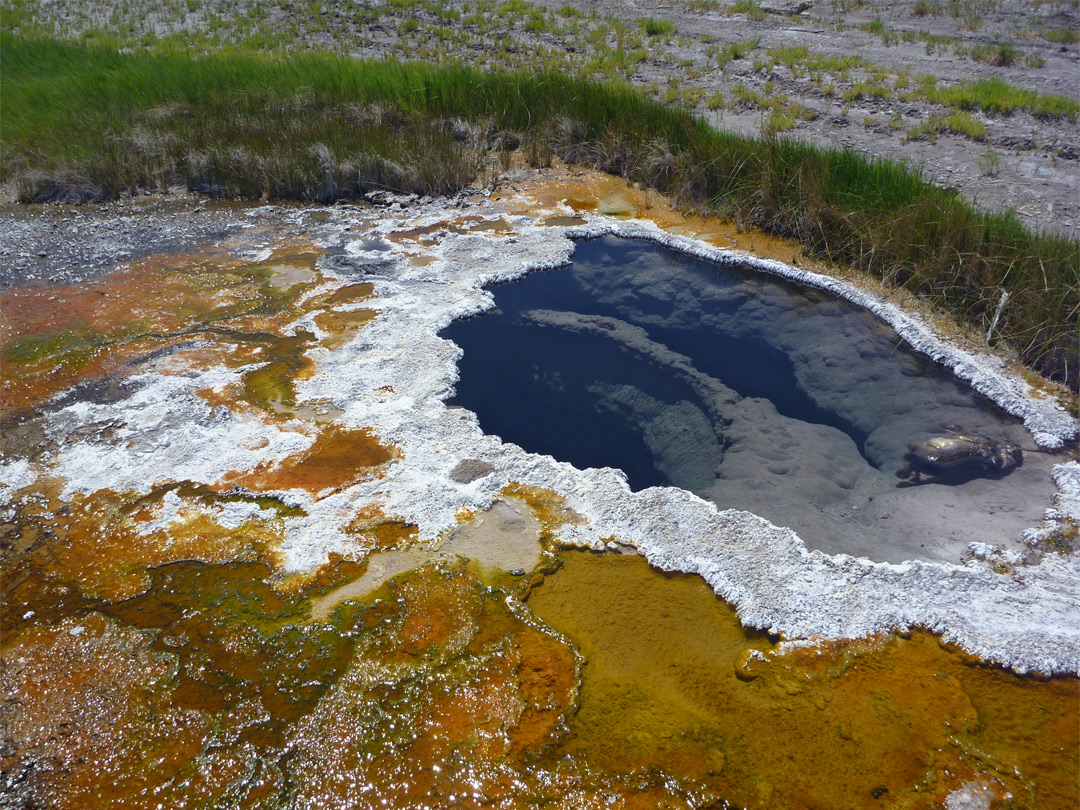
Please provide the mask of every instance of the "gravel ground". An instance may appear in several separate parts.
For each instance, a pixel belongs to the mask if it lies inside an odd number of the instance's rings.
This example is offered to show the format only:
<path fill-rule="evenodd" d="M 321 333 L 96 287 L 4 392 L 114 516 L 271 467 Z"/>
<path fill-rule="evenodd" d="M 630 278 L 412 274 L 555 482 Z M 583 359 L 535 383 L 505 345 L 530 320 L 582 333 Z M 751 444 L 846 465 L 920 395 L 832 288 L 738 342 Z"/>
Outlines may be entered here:
<path fill-rule="evenodd" d="M 909 129 L 936 116 L 948 115 L 948 109 L 919 99 L 904 99 L 902 90 L 887 97 L 865 97 L 845 102 L 844 95 L 867 73 L 853 70 L 848 81 L 836 76 L 834 94 L 826 95 L 809 74 L 780 64 L 754 66 L 765 50 L 803 46 L 812 54 L 837 57 L 854 55 L 887 71 L 891 82 L 900 74 L 934 76 L 942 86 L 994 76 L 1028 91 L 1080 99 L 1080 50 L 1076 44 L 1058 44 L 1030 34 L 1034 27 L 1053 25 L 1075 30 L 1080 20 L 1076 5 L 1042 6 L 1042 13 L 1032 12 L 1030 3 L 1000 2 L 986 13 L 976 31 L 965 28 L 966 20 L 945 13 L 916 16 L 917 2 L 871 3 L 845 13 L 841 3 L 816 3 L 798 15 L 766 14 L 761 21 L 717 11 L 694 11 L 683 6 L 621 0 L 600 0 L 594 5 L 607 14 L 670 19 L 691 41 L 675 53 L 680 60 L 703 58 L 709 46 L 701 41 L 702 35 L 715 37 L 715 45 L 759 39 L 758 49 L 745 58 L 732 61 L 721 74 L 704 75 L 698 83 L 707 98 L 718 89 L 727 96 L 738 83 L 762 95 L 771 81 L 773 96 L 781 94 L 819 114 L 787 134 L 823 145 L 842 145 L 876 157 L 898 159 L 920 168 L 937 183 L 959 189 L 978 204 L 992 210 L 1014 209 L 1031 226 L 1080 236 L 1080 131 L 1074 121 L 1035 116 L 1021 109 L 1008 115 L 971 114 L 988 132 L 981 142 L 944 132 L 932 140 L 907 137 Z M 717 126 L 749 135 L 760 131 L 764 115 L 750 103 L 706 114 Z M 955 52 L 999 44 L 1012 44 L 1026 55 L 1008 68 L 989 65 Z M 921 39 L 888 44 L 883 37 L 861 29 L 879 18 L 887 31 L 953 39 L 954 46 L 930 47 Z M 678 73 L 670 64 L 647 64 L 636 81 L 662 84 Z M 1027 58 L 1043 66 L 1028 67 Z"/>
<path fill-rule="evenodd" d="M 70 283 L 82 281 L 113 269 L 118 264 L 161 252 L 177 252 L 198 244 L 221 242 L 231 234 L 253 227 L 252 219 L 242 215 L 244 211 L 255 206 L 231 201 L 201 200 L 195 195 L 178 191 L 169 195 L 157 194 L 104 204 L 70 205 L 22 205 L 11 203 L 0 205 L 0 292 L 29 282 Z"/>

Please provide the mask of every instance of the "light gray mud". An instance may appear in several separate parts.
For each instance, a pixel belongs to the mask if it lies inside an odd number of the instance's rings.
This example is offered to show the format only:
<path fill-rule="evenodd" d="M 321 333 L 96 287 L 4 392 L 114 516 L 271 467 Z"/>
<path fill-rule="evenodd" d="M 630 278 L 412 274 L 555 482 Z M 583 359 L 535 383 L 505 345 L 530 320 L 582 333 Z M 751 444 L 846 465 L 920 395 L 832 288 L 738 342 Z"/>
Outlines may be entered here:
<path fill-rule="evenodd" d="M 525 503 L 509 500 L 497 500 L 487 509 L 452 531 L 449 537 L 437 546 L 439 554 L 448 558 L 458 556 L 476 561 L 485 566 L 506 571 L 531 571 L 539 564 L 541 557 L 541 524 Z"/>

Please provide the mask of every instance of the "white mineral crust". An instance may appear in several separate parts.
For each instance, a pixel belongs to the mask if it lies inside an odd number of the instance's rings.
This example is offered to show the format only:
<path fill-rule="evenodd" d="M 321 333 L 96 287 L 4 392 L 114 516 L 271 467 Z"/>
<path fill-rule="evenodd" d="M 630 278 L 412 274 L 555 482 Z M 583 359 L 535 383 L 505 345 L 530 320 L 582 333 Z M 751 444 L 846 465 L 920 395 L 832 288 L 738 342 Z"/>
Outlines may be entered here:
<path fill-rule="evenodd" d="M 485 508 L 503 485 L 514 482 L 549 488 L 571 498 L 588 522 L 563 528 L 563 543 L 600 548 L 610 534 L 634 545 L 656 566 L 701 574 L 721 596 L 736 604 L 744 622 L 792 637 L 856 637 L 888 627 L 926 626 L 973 652 L 1021 670 L 1080 671 L 1080 566 L 1074 557 L 1048 556 L 1043 563 L 1003 576 L 986 568 L 912 561 L 899 566 L 808 551 L 796 534 L 746 512 L 724 511 L 690 493 L 669 487 L 630 492 L 622 472 L 610 469 L 581 470 L 483 434 L 471 412 L 446 408 L 442 402 L 457 381 L 457 348 L 436 334 L 454 318 L 477 313 L 493 304 L 482 286 L 565 263 L 573 252 L 572 236 L 614 235 L 649 239 L 709 260 L 744 264 L 838 294 L 883 318 L 915 348 L 947 366 L 1003 408 L 1021 418 L 1041 447 L 1056 448 L 1078 435 L 1076 422 L 1054 402 L 1029 396 L 1025 384 L 1005 375 L 995 357 L 978 357 L 946 344 L 917 318 L 850 285 L 777 262 L 737 254 L 664 233 L 651 224 L 591 217 L 586 228 L 544 228 L 523 218 L 513 223 L 518 235 L 512 239 L 448 234 L 423 251 L 438 261 L 421 269 L 408 266 L 375 278 L 381 314 L 352 344 L 322 361 L 318 375 L 300 386 L 303 397 L 333 399 L 345 409 L 348 423 L 372 426 L 382 439 L 400 446 L 403 456 L 384 479 L 362 488 L 381 493 L 386 510 L 420 524 L 423 535 L 432 536 L 452 526 L 458 508 Z M 466 486 L 452 482 L 448 474 L 458 462 L 473 457 L 494 465 L 494 473 Z M 323 553 L 318 547 L 291 546 L 291 565 L 306 567 Z M 392 384 L 397 396 L 380 399 L 375 390 Z M 438 210 L 415 224 L 427 224 L 448 216 Z"/>
<path fill-rule="evenodd" d="M 307 515 L 287 518 L 283 553 L 289 570 L 309 569 L 352 542 L 344 529 L 360 505 L 378 503 L 386 513 L 419 525 L 422 538 L 433 539 L 454 525 L 459 510 L 488 508 L 501 488 L 512 482 L 547 488 L 566 497 L 587 522 L 562 529 L 561 542 L 601 549 L 612 534 L 636 547 L 657 567 L 701 574 L 719 595 L 736 605 L 743 622 L 794 638 L 857 637 L 886 628 L 928 627 L 972 652 L 1021 671 L 1080 672 L 1080 560 L 1074 555 L 1047 554 L 1041 563 L 1000 575 L 983 565 L 951 565 L 914 561 L 896 565 L 808 550 L 795 533 L 747 512 L 724 510 L 686 491 L 664 486 L 631 493 L 623 473 L 612 469 L 582 470 L 483 434 L 473 413 L 444 405 L 457 380 L 458 347 L 437 335 L 451 320 L 491 308 L 493 299 L 483 286 L 568 262 L 577 237 L 607 234 L 648 239 L 711 261 L 740 264 L 826 290 L 874 312 L 918 350 L 945 365 L 1025 423 L 1038 445 L 1053 449 L 1077 437 L 1078 423 L 1052 400 L 1029 397 L 1025 383 L 1007 376 L 996 358 L 976 356 L 944 343 L 926 324 L 892 304 L 842 282 L 777 262 L 722 250 L 662 231 L 650 223 L 590 216 L 588 225 L 575 228 L 543 227 L 541 218 L 510 217 L 516 236 L 439 233 L 433 244 L 394 245 L 378 255 L 361 249 L 353 226 L 371 222 L 371 211 L 335 206 L 314 235 L 329 252 L 321 267 L 324 277 L 375 282 L 377 317 L 340 349 L 312 351 L 317 373 L 297 386 L 298 401 L 331 401 L 344 410 L 340 423 L 367 427 L 402 451 L 383 476 L 320 499 L 296 490 L 285 495 Z M 78 424 L 111 419 L 119 425 L 112 441 L 66 444 L 55 471 L 65 477 L 67 494 L 105 488 L 143 491 L 162 480 L 220 481 L 227 473 L 278 460 L 310 446 L 312 438 L 295 425 L 271 423 L 221 407 L 213 410 L 193 392 L 234 378 L 240 372 L 221 370 L 181 376 L 143 375 L 128 399 L 108 406 L 80 403 L 55 413 L 50 430 L 59 435 Z M 491 211 L 432 202 L 411 205 L 412 217 L 368 231 L 363 238 Z M 464 485 L 451 480 L 450 470 L 467 458 L 491 463 L 492 473 Z M 1080 489 L 1076 470 L 1064 464 L 1058 478 L 1061 506 L 1074 509 Z M 0 469 L 9 487 L 27 476 L 17 461 Z M 407 260 L 418 252 L 436 260 L 423 268 Z M 228 512 L 230 524 L 257 515 Z"/>

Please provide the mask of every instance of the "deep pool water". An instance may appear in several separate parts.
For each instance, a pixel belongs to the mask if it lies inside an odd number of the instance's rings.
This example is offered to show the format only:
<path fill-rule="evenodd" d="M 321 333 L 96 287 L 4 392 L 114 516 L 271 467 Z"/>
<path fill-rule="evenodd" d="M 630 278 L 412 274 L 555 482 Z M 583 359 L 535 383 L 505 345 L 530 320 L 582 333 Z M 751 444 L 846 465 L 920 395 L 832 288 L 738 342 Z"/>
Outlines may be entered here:
<path fill-rule="evenodd" d="M 888 325 L 847 301 L 751 270 L 724 267 L 645 241 L 607 237 L 578 243 L 571 265 L 493 287 L 496 308 L 482 316 L 456 321 L 442 334 L 463 348 L 456 396 L 448 403 L 475 411 L 484 430 L 533 452 L 548 454 L 581 468 L 607 466 L 623 469 L 633 490 L 666 484 L 685 488 L 723 508 L 744 509 L 796 530 L 809 547 L 896 562 L 913 557 L 957 561 L 973 541 L 1018 547 L 1022 530 L 1038 524 L 1054 490 L 1049 471 L 1052 459 L 1037 450 L 1023 426 L 943 368 L 908 348 Z M 1017 443 L 1025 449 L 1025 464 L 1004 478 L 905 486 L 895 475 L 910 444 L 959 432 Z"/>

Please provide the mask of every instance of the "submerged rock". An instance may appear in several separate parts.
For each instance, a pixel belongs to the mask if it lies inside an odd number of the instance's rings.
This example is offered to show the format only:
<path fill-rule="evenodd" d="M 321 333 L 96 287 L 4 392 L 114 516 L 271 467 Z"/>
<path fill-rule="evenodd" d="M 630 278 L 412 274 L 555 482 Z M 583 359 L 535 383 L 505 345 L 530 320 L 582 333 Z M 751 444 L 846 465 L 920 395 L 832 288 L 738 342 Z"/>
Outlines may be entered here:
<path fill-rule="evenodd" d="M 920 443 L 911 445 L 904 457 L 906 463 L 896 472 L 896 476 L 913 484 L 923 483 L 922 475 L 931 475 L 931 481 L 946 481 L 958 483 L 980 477 L 998 478 L 1004 476 L 1023 463 L 1022 450 L 1015 444 L 1007 442 L 995 442 L 982 436 L 967 434 L 957 434 L 949 437 L 936 437 Z"/>

